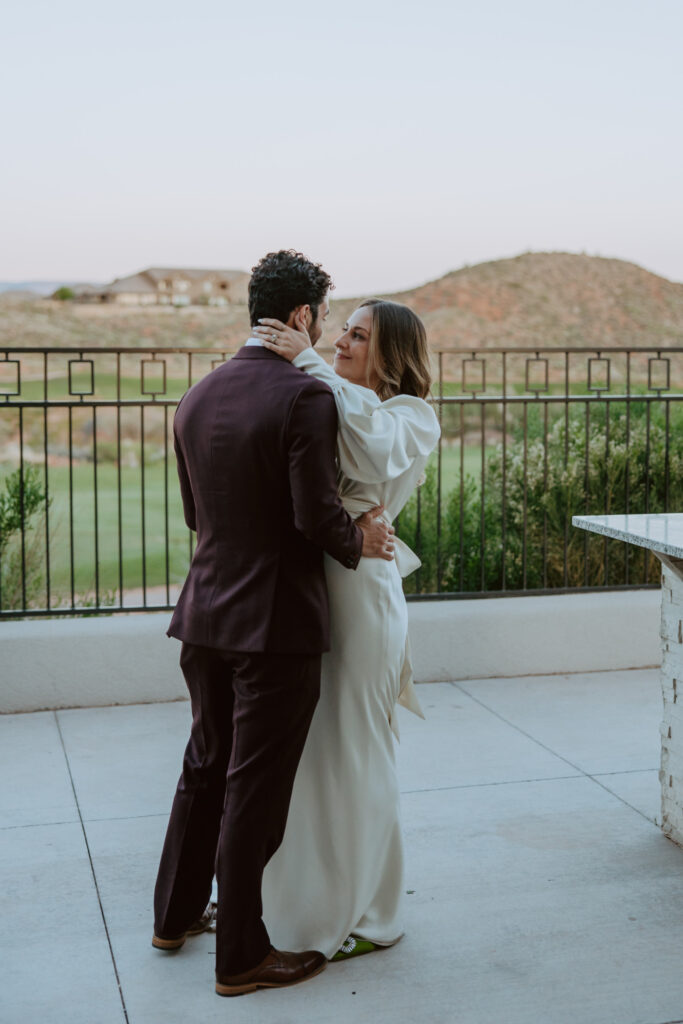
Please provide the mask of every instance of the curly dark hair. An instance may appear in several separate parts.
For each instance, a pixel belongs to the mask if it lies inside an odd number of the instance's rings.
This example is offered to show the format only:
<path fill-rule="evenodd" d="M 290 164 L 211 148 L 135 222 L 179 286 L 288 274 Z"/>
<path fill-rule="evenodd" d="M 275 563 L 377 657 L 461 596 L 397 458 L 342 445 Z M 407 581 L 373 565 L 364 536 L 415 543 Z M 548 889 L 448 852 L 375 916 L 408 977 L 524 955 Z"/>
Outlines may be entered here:
<path fill-rule="evenodd" d="M 292 249 L 268 253 L 252 270 L 248 298 L 250 322 L 253 327 L 261 317 L 277 318 L 285 323 L 294 309 L 302 305 L 309 305 L 314 319 L 317 318 L 319 307 L 326 295 L 334 286 L 330 277 L 319 264 L 315 264 L 302 254 Z"/>

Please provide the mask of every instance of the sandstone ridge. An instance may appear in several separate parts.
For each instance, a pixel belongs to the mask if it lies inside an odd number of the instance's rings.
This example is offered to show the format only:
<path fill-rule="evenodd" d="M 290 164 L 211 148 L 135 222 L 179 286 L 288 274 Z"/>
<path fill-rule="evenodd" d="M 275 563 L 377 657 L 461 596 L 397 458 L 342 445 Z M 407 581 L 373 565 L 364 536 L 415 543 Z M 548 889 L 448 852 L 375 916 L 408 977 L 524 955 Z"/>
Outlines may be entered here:
<path fill-rule="evenodd" d="M 545 346 L 560 347 L 597 346 L 632 347 L 660 345 L 667 347 L 683 344 L 683 284 L 671 282 L 631 263 L 620 260 L 568 253 L 526 253 L 514 258 L 467 266 L 414 289 L 383 296 L 409 305 L 426 321 L 431 344 L 436 348 L 465 347 L 469 348 Z M 355 307 L 358 299 L 334 303 L 335 326 Z"/>
<path fill-rule="evenodd" d="M 672 282 L 625 261 L 579 254 L 557 252 L 524 254 L 512 258 L 463 267 L 416 288 L 383 296 L 409 305 L 425 319 L 431 345 L 436 349 L 512 347 L 671 347 L 683 345 L 683 284 Z M 92 306 L 13 296 L 4 300 L 0 294 L 0 346 L 153 347 L 210 347 L 234 352 L 248 333 L 247 307 L 122 309 L 109 306 Z M 329 351 L 345 320 L 360 299 L 335 300 L 321 347 Z"/>

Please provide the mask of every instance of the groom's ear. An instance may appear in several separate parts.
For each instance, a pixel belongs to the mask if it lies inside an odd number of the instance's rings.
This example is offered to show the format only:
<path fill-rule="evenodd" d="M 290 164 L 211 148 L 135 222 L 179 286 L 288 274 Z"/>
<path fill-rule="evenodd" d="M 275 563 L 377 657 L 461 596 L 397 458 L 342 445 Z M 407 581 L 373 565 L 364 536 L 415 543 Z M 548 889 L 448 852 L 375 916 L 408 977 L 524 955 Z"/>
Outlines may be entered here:
<path fill-rule="evenodd" d="M 301 313 L 303 315 L 307 330 L 311 326 L 313 319 L 310 307 L 307 303 L 302 305 L 298 306 L 291 312 L 287 322 L 287 326 L 294 327 L 297 319 Z"/>
<path fill-rule="evenodd" d="M 286 322 L 286 325 L 290 327 L 294 327 L 297 318 L 302 308 L 301 306 L 296 306 L 290 313 Z"/>

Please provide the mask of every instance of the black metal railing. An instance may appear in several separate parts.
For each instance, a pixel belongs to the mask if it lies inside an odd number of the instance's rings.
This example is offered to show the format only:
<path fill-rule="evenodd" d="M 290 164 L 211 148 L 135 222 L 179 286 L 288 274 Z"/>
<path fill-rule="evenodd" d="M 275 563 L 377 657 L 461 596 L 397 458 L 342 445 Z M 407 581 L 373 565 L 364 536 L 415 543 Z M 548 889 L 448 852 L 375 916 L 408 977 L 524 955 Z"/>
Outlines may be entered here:
<path fill-rule="evenodd" d="M 436 353 L 435 403 L 443 436 L 428 468 L 426 481 L 397 520 L 398 533 L 421 555 L 422 568 L 405 582 L 408 597 L 456 597 L 658 585 L 658 573 L 647 552 L 572 529 L 571 514 L 683 510 L 683 349 L 621 349 L 611 348 L 444 350 Z M 174 407 L 186 388 L 229 357 L 229 353 L 206 349 L 15 348 L 0 350 L 0 616 L 61 615 L 171 608 L 192 557 L 193 534 L 184 526 L 171 439 Z"/>

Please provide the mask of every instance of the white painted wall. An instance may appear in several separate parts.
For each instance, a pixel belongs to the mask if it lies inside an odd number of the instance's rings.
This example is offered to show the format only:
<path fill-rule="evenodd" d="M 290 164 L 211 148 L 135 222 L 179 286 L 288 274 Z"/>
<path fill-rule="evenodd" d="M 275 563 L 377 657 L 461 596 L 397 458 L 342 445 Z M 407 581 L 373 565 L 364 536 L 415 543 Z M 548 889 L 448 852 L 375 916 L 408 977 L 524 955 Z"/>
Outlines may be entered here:
<path fill-rule="evenodd" d="M 429 681 L 580 672 L 658 666 L 662 660 L 659 634 L 660 590 L 618 592 L 413 603 L 409 605 L 411 641 L 414 649 L 415 677 L 420 681 Z"/>
<path fill-rule="evenodd" d="M 609 593 L 418 602 L 408 604 L 415 676 L 418 682 L 635 668 L 658 665 L 661 659 L 659 633 L 660 591 L 633 591 Z M 171 615 L 167 613 L 146 613 L 95 618 L 0 621 L 0 713 L 57 708 L 166 701 L 186 698 L 186 690 L 178 664 L 180 644 L 164 635 Z"/>

